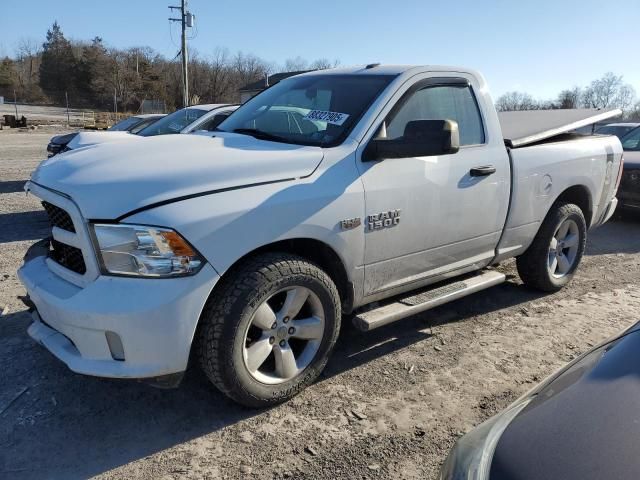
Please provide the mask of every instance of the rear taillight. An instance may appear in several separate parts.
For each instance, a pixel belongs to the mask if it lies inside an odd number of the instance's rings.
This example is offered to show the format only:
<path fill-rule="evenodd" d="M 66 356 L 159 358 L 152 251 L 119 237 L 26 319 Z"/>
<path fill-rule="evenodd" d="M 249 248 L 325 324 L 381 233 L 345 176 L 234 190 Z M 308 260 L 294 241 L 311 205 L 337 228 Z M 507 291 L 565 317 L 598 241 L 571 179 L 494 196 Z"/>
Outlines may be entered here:
<path fill-rule="evenodd" d="M 614 192 L 617 192 L 618 188 L 620 184 L 623 172 L 624 162 L 624 157 L 622 154 L 617 179 L 615 185 Z"/>

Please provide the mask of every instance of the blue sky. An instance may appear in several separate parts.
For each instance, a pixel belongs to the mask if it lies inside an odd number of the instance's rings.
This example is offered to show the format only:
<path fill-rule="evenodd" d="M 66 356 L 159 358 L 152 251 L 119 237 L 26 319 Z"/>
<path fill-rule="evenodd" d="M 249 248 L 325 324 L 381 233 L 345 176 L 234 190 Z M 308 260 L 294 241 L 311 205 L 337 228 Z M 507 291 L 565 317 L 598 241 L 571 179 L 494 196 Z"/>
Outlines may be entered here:
<path fill-rule="evenodd" d="M 310 60 L 321 58 L 337 59 L 344 65 L 374 62 L 394 63 L 461 65 L 476 68 L 484 73 L 495 96 L 513 89 L 526 91 L 537 97 L 550 98 L 563 88 L 586 84 L 608 71 L 623 75 L 640 96 L 640 63 L 638 59 L 638 33 L 640 29 L 640 0 L 457 0 L 453 1 L 411 0 L 269 0 L 189 0 L 189 8 L 196 15 L 197 35 L 190 43 L 203 57 L 218 47 L 255 54 L 268 61 L 283 64 L 286 59 L 300 56 Z M 42 40 L 47 29 L 56 18 L 69 38 L 88 39 L 99 34 L 110 46 L 149 46 L 168 56 L 175 56 L 179 39 L 178 25 L 170 26 L 168 21 L 170 0 L 24 0 L 4 0 L 0 9 L 0 54 L 11 54 L 21 37 Z"/>

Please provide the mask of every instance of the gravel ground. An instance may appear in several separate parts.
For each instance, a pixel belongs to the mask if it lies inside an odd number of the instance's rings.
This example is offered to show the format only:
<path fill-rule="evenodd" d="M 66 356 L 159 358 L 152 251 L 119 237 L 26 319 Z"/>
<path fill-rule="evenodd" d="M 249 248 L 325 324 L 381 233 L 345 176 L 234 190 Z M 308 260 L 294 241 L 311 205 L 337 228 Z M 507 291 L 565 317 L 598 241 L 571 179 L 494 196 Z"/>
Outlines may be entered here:
<path fill-rule="evenodd" d="M 27 105 L 18 104 L 17 109 L 19 119 L 23 115 L 30 121 L 36 122 L 43 121 L 54 121 L 65 125 L 67 121 L 67 109 L 62 107 Z M 12 104 L 0 104 L 0 116 L 5 114 L 12 115 L 16 115 L 16 107 Z M 83 118 L 81 110 L 71 108 L 70 111 L 70 120 L 75 121 Z M 88 120 L 94 112 L 90 110 L 86 110 L 85 118 Z"/>
<path fill-rule="evenodd" d="M 0 319 L 0 389 L 0 478 L 35 479 L 116 478 L 199 479 L 279 478 L 322 479 L 362 478 L 435 479 L 440 465 L 457 437 L 514 400 L 537 382 L 588 348 L 637 321 L 640 304 L 640 218 L 622 217 L 590 233 L 587 255 L 572 285 L 555 295 L 543 295 L 524 288 L 516 275 L 503 285 L 364 335 L 345 325 L 334 355 L 321 379 L 292 401 L 270 410 L 250 411 L 225 400 L 197 371 L 190 372 L 178 390 L 159 390 L 137 383 L 77 376 L 26 336 L 29 317 L 17 296 L 25 294 L 15 274 L 27 247 L 46 233 L 47 221 L 38 202 L 21 191 L 23 183 L 45 154 L 45 146 L 54 129 L 24 132 L 0 131 L 0 311 L 5 310 Z M 500 267 L 508 273 L 515 274 L 513 262 Z"/>

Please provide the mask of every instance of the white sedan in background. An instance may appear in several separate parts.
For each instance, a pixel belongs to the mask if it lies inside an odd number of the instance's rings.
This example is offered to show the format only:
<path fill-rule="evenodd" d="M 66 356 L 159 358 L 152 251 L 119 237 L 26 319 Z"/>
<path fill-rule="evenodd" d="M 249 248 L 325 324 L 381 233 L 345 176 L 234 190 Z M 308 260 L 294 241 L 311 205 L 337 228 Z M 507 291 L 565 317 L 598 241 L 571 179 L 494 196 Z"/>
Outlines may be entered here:
<path fill-rule="evenodd" d="M 135 136 L 125 132 L 104 132 L 90 131 L 78 133 L 67 145 L 68 151 L 97 144 L 139 140 L 142 137 L 172 134 L 190 133 L 196 130 L 208 130 L 211 123 L 219 124 L 233 111 L 239 107 L 237 105 L 221 104 L 207 104 L 183 108 L 166 116 L 138 132 Z M 222 116 L 218 120 L 217 116 Z"/>

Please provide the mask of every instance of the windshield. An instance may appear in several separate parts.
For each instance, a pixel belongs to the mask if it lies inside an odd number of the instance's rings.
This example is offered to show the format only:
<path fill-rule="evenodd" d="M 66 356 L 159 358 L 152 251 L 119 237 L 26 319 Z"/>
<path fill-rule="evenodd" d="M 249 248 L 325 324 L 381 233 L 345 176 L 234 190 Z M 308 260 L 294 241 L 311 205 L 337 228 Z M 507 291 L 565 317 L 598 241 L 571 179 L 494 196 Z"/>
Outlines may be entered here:
<path fill-rule="evenodd" d="M 218 130 L 252 135 L 263 139 L 303 145 L 334 146 L 341 143 L 374 100 L 380 93 L 395 77 L 388 75 L 314 75 L 294 77 L 282 81 L 249 100 L 218 126 Z"/>
<path fill-rule="evenodd" d="M 129 117 L 118 122 L 113 125 L 106 130 L 111 131 L 129 131 L 133 127 L 139 123 L 141 119 L 134 117 Z"/>
<path fill-rule="evenodd" d="M 180 133 L 181 130 L 199 118 L 207 112 L 207 110 L 193 107 L 190 107 L 176 111 L 162 118 L 156 122 L 140 131 L 137 135 L 148 137 L 146 136 L 151 136 Z"/>
<path fill-rule="evenodd" d="M 622 138 L 621 141 L 624 151 L 640 151 L 640 127 L 637 127 Z"/>
<path fill-rule="evenodd" d="M 147 118 L 142 121 L 137 125 L 136 125 L 128 131 L 133 134 L 137 134 L 145 128 L 159 120 L 159 119 L 163 117 L 150 117 L 152 118 Z"/>

